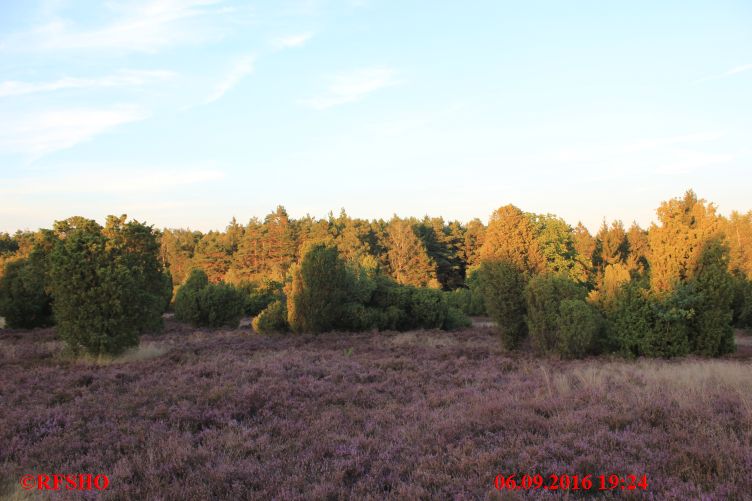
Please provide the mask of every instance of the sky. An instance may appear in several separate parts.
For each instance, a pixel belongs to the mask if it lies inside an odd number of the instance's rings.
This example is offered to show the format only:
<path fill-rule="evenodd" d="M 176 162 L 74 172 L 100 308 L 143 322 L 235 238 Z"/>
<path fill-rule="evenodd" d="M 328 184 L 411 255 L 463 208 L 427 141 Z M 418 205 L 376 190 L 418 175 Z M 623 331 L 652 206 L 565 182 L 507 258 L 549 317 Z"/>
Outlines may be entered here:
<path fill-rule="evenodd" d="M 574 226 L 580 220 L 594 232 L 604 218 L 649 225 L 659 204 L 692 188 L 725 214 L 752 208 L 752 1 L 721 1 L 451 1 L 310 0 L 253 2 L 226 0 L 0 1 L 0 232 L 51 227 L 53 221 L 79 214 L 102 222 L 107 214 L 125 214 L 158 227 L 224 228 L 233 216 L 242 224 L 283 204 L 290 215 L 323 217 L 344 207 L 352 217 L 442 216 L 447 220 L 487 219 L 494 209 L 511 202 L 526 211 L 557 214 Z"/>

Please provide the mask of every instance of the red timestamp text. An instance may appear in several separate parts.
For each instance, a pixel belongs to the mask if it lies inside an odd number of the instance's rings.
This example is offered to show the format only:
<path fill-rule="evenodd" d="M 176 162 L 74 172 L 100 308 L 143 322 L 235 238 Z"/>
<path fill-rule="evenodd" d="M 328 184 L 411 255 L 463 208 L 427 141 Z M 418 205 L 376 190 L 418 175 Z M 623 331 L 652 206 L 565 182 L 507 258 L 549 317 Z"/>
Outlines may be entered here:
<path fill-rule="evenodd" d="M 494 485 L 497 490 L 526 490 L 539 489 L 544 490 L 589 491 L 593 490 L 606 491 L 648 489 L 647 475 L 621 475 L 617 474 L 601 475 L 586 474 L 588 475 L 551 474 L 546 476 L 539 474 L 526 474 L 519 476 L 515 474 L 506 475 L 500 474 L 494 478 Z"/>

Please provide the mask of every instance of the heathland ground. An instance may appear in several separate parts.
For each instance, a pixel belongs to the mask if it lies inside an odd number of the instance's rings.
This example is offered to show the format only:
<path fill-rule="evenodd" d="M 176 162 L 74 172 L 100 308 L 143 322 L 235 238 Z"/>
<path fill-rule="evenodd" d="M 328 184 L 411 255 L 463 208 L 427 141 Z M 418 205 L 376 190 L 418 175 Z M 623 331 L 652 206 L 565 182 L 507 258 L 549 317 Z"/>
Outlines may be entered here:
<path fill-rule="evenodd" d="M 104 499 L 483 499 L 576 498 L 588 494 L 539 491 L 504 493 L 493 488 L 497 474 L 647 475 L 648 491 L 598 493 L 602 498 L 667 499 L 746 499 L 752 490 L 752 338 L 737 333 L 738 352 L 720 359 L 628 360 L 600 357 L 570 362 L 503 351 L 494 328 L 477 319 L 473 328 L 452 332 L 435 331 L 336 333 L 317 335 L 255 335 L 246 325 L 236 330 L 199 330 L 168 320 L 164 335 L 144 336 L 138 349 L 114 359 L 70 358 L 52 329 L 0 331 L 0 495 L 20 499 L 27 494 L 18 485 L 21 475 L 31 473 L 105 473 L 111 480 Z"/>

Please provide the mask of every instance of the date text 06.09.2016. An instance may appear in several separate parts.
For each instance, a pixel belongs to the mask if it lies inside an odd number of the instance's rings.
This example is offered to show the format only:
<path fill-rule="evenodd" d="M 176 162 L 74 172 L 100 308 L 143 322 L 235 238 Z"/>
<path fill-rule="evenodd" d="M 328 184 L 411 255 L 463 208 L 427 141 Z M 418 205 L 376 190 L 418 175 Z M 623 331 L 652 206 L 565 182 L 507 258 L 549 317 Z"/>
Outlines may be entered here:
<path fill-rule="evenodd" d="M 569 490 L 573 491 L 584 490 L 599 490 L 603 491 L 614 490 L 648 490 L 647 475 L 620 475 L 616 474 L 602 475 L 572 475 L 564 474 L 560 475 L 552 474 L 546 476 L 539 474 L 530 475 L 526 474 L 520 476 L 516 474 L 504 475 L 499 473 L 494 480 L 494 487 L 499 490 L 529 490 L 533 489 L 554 490 Z"/>

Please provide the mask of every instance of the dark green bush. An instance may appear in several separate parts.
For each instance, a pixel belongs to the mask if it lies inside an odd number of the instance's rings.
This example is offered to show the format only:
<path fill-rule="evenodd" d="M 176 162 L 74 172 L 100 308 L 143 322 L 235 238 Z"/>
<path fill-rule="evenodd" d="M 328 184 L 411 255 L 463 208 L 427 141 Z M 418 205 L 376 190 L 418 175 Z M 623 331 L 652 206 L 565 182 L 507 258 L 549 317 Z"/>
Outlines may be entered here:
<path fill-rule="evenodd" d="M 255 331 L 262 334 L 277 332 L 285 332 L 289 330 L 289 326 L 287 322 L 287 310 L 284 301 L 280 300 L 276 300 L 269 305 L 254 318 L 252 322 L 252 326 Z"/>
<path fill-rule="evenodd" d="M 739 328 L 744 329 L 752 327 L 752 281 L 748 280 L 743 274 L 738 274 L 733 276 L 733 298 L 732 302 L 733 320 L 733 325 Z"/>
<path fill-rule="evenodd" d="M 611 309 L 607 311 L 607 350 L 619 352 L 623 356 L 635 356 L 646 355 L 652 351 L 654 321 L 653 316 L 654 310 L 649 290 L 635 283 L 627 283 L 619 288 L 614 297 Z"/>
<path fill-rule="evenodd" d="M 199 324 L 201 316 L 201 311 L 199 297 L 200 291 L 209 286 L 208 277 L 204 271 L 199 269 L 193 269 L 186 280 L 178 289 L 174 303 L 175 317 L 177 320 L 195 325 Z"/>
<path fill-rule="evenodd" d="M 671 294 L 660 297 L 637 283 L 631 282 L 621 286 L 616 292 L 611 308 L 607 310 L 606 335 L 608 342 L 608 347 L 624 356 L 668 357 L 685 355 L 690 352 L 689 335 L 689 324 L 695 313 L 694 305 L 696 296 L 692 288 L 682 287 Z"/>
<path fill-rule="evenodd" d="M 537 353 L 549 353 L 557 351 L 559 344 L 558 340 L 560 323 L 560 304 L 563 300 L 572 299 L 584 300 L 587 293 L 586 289 L 580 286 L 564 275 L 545 274 L 533 277 L 526 286 L 525 291 L 526 308 L 527 314 L 526 319 L 532 347 Z"/>
<path fill-rule="evenodd" d="M 472 323 L 471 319 L 461 310 L 449 305 L 442 329 L 447 330 L 452 330 L 470 327 Z"/>
<path fill-rule="evenodd" d="M 175 315 L 178 320 L 188 322 L 195 326 L 214 327 L 227 326 L 233 328 L 237 327 L 242 316 L 245 303 L 245 296 L 234 287 L 225 283 L 213 284 L 209 283 L 207 275 L 201 270 L 193 270 L 190 276 L 178 291 L 175 303 Z"/>
<path fill-rule="evenodd" d="M 261 283 L 251 282 L 244 282 L 237 286 L 238 290 L 244 295 L 244 313 L 249 316 L 255 317 L 270 304 L 281 297 L 283 293 L 282 288 L 283 284 L 279 282 L 271 280 L 265 280 Z"/>
<path fill-rule="evenodd" d="M 211 284 L 200 291 L 198 298 L 200 313 L 198 325 L 210 327 L 217 327 L 226 326 L 232 328 L 237 328 L 240 320 L 243 315 L 244 299 L 243 295 L 232 286 L 224 283 Z"/>
<path fill-rule="evenodd" d="M 447 316 L 448 306 L 444 294 L 441 290 L 425 288 L 413 288 L 411 291 L 409 307 L 407 313 L 414 328 L 439 329 L 443 327 Z"/>
<path fill-rule="evenodd" d="M 32 328 L 53 325 L 52 298 L 46 290 L 47 257 L 41 249 L 35 249 L 27 259 L 16 260 L 6 264 L 4 273 L 0 278 L 0 316 L 4 317 L 8 327 L 17 328 Z"/>
<path fill-rule="evenodd" d="M 580 299 L 565 299 L 560 302 L 559 309 L 558 339 L 556 351 L 564 357 L 571 358 L 581 357 L 594 351 L 595 345 L 601 325 L 598 313 L 593 306 Z"/>
<path fill-rule="evenodd" d="M 481 316 L 486 315 L 484 300 L 480 285 L 480 281 L 478 271 L 474 269 L 468 276 L 465 282 L 466 287 L 462 287 L 451 291 L 446 292 L 447 300 L 450 306 L 461 310 L 465 315 L 472 316 Z"/>
<path fill-rule="evenodd" d="M 288 323 L 293 331 L 318 333 L 339 329 L 346 330 L 352 328 L 348 323 L 353 321 L 347 314 L 352 307 L 358 284 L 356 276 L 340 257 L 336 247 L 323 244 L 315 244 L 310 247 L 303 257 L 299 266 L 294 266 L 291 271 L 292 281 L 288 288 L 287 297 Z"/>
<path fill-rule="evenodd" d="M 110 216 L 104 229 L 92 220 L 76 217 L 55 224 L 55 232 L 59 239 L 50 255 L 50 287 L 53 298 L 53 309 L 60 336 L 74 352 L 83 349 L 94 355 L 118 353 L 131 346 L 137 345 L 140 333 L 160 327 L 165 304 L 165 293 L 163 269 L 159 256 L 157 233 L 150 227 L 135 221 L 125 223 L 125 216 L 118 218 Z"/>
<path fill-rule="evenodd" d="M 399 285 L 389 278 L 381 275 L 374 277 L 370 302 L 366 306 L 366 315 L 376 319 L 374 326 L 380 330 L 398 330 L 402 331 L 419 328 L 439 328 L 447 330 L 454 329 L 470 325 L 470 320 L 457 308 L 451 307 L 446 293 L 436 289 Z"/>
<path fill-rule="evenodd" d="M 706 356 L 717 356 L 733 352 L 735 348 L 732 323 L 733 321 L 734 279 L 728 270 L 728 249 L 721 241 L 711 241 L 706 244 L 701 255 L 695 275 L 689 285 L 694 289 L 696 298 L 693 305 L 695 312 L 689 324 L 689 338 L 690 348 L 693 353 Z"/>
<path fill-rule="evenodd" d="M 445 293 L 447 301 L 450 306 L 460 310 L 465 314 L 469 316 L 482 316 L 486 314 L 485 307 L 482 294 L 478 288 L 473 289 L 467 288 L 459 288 Z"/>
<path fill-rule="evenodd" d="M 490 317 L 495 321 L 499 328 L 504 346 L 509 349 L 518 347 L 527 334 L 525 319 L 526 306 L 524 297 L 525 277 L 513 264 L 505 261 L 483 262 L 478 271 L 478 285 L 484 299 L 485 309 Z"/>

